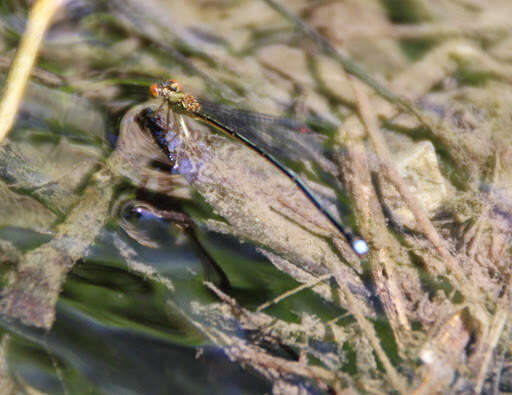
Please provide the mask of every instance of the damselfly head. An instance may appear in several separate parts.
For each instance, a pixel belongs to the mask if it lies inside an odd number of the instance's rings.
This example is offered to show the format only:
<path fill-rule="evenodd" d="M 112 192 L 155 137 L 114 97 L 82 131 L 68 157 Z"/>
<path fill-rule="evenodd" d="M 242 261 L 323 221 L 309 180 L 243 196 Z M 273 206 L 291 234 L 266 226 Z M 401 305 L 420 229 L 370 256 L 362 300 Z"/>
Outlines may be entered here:
<path fill-rule="evenodd" d="M 173 79 L 170 79 L 166 81 L 161 83 L 155 83 L 150 86 L 150 94 L 156 98 L 162 96 L 166 97 L 165 92 L 170 93 L 170 92 L 175 93 L 181 93 L 181 87 L 179 82 Z"/>

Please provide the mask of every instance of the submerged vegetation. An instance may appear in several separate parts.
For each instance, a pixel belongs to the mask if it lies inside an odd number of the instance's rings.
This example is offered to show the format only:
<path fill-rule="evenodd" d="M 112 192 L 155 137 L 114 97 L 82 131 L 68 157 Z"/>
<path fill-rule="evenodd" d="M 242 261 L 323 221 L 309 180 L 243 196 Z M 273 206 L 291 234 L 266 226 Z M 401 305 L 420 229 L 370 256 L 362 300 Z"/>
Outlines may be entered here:
<path fill-rule="evenodd" d="M 494 393 L 512 391 L 510 360 L 510 275 L 512 212 L 512 120 L 510 2 L 469 0 L 428 2 L 424 0 L 283 2 L 287 9 L 270 0 L 165 2 L 149 1 L 68 1 L 56 11 L 41 47 L 13 127 L 0 147 L 0 236 L 1 300 L 0 384 L 9 393 L 229 393 Z M 148 100 L 152 82 L 176 77 L 191 93 L 222 105 L 298 120 L 297 141 L 307 141 L 313 156 L 271 138 L 271 123 L 267 143 L 284 152 L 286 164 L 296 170 L 329 209 L 370 243 L 370 254 L 360 258 L 292 182 L 258 154 L 195 121 L 186 119 L 192 135 L 183 147 L 174 135 L 179 127 L 156 100 Z M 0 5 L 0 70 L 5 80 L 25 29 L 29 3 L 11 0 Z M 156 127 L 166 131 L 172 149 L 166 155 L 151 136 Z"/>

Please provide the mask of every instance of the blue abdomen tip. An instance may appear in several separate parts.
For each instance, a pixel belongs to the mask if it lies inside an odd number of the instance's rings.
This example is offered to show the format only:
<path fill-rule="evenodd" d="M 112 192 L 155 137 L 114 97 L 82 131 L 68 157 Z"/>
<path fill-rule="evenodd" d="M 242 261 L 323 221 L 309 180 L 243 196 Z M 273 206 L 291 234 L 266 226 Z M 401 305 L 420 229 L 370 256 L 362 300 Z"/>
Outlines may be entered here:
<path fill-rule="evenodd" d="M 361 239 L 357 239 L 352 242 L 352 247 L 355 252 L 359 255 L 366 255 L 369 251 L 369 247 L 367 243 L 363 240 Z"/>

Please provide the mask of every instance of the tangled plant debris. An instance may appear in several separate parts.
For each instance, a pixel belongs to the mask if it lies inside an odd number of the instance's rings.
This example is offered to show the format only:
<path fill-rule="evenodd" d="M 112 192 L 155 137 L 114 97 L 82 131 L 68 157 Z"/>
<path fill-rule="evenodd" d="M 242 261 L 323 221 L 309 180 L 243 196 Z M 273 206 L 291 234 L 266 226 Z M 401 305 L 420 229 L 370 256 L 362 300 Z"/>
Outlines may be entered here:
<path fill-rule="evenodd" d="M 248 393 L 339 393 L 343 391 L 373 393 L 510 392 L 510 259 L 512 196 L 511 128 L 512 124 L 510 5 L 508 1 L 381 1 L 287 2 L 287 9 L 272 1 L 178 3 L 172 9 L 152 0 L 66 5 L 59 10 L 43 44 L 14 127 L 0 150 L 2 292 L 0 302 L 2 331 L 0 377 L 6 388 L 50 392 L 83 388 L 110 393 L 114 387 L 140 393 L 156 386 L 188 392 L 206 392 L 212 385 L 222 393 L 222 380 L 211 374 L 215 363 L 235 364 L 228 377 L 237 388 Z M 156 146 L 144 117 L 160 103 L 146 102 L 149 83 L 174 76 L 195 93 L 229 106 L 301 119 L 320 135 L 328 150 L 322 159 L 301 162 L 301 176 L 371 244 L 370 256 L 360 261 L 293 183 L 258 155 L 189 119 L 192 136 L 177 165 Z M 0 8 L 2 73 L 6 72 L 23 31 L 24 5 L 13 2 Z M 138 369 L 136 375 L 127 365 L 104 378 L 102 370 L 119 362 L 119 355 Z M 168 371 L 141 352 L 141 344 L 167 361 Z M 167 372 L 186 359 L 181 382 Z M 165 109 L 152 114 L 160 127 L 167 127 Z M 68 350 L 79 349 L 88 367 L 80 366 Z M 210 345 L 221 353 L 208 365 Z M 81 337 L 92 345 L 84 350 L 78 343 Z M 23 366 L 48 379 L 43 382 Z M 144 343 L 149 337 L 158 347 Z"/>

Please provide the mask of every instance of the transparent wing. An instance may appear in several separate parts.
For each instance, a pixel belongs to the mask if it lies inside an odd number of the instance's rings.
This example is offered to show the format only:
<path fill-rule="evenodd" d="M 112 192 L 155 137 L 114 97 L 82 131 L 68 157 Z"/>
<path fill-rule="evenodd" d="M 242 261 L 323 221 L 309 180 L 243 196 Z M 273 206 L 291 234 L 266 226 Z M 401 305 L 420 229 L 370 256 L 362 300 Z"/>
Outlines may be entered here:
<path fill-rule="evenodd" d="M 281 161 L 285 162 L 288 166 L 297 168 L 292 162 L 296 164 L 309 161 L 319 166 L 324 171 L 334 175 L 338 174 L 337 166 L 326 157 L 325 137 L 315 132 L 304 123 L 291 118 L 279 117 L 229 107 L 206 101 L 200 100 L 201 108 L 200 112 L 235 131 Z"/>

